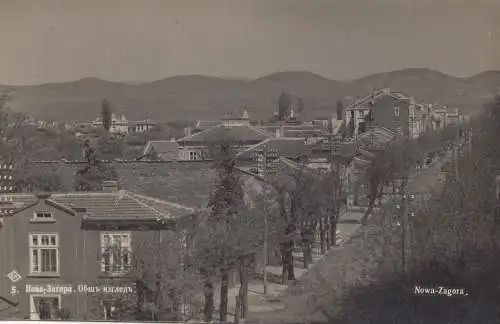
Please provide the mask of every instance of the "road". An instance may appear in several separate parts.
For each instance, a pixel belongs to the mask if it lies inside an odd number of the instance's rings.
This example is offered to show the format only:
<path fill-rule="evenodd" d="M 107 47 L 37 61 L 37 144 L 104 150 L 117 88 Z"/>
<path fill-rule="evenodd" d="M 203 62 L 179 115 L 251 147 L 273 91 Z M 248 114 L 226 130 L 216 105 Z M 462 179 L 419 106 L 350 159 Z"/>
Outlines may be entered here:
<path fill-rule="evenodd" d="M 383 214 L 388 212 L 390 200 L 383 207 L 342 246 L 331 251 L 300 279 L 299 283 L 294 287 L 290 287 L 280 300 L 273 303 L 273 307 L 267 311 L 250 313 L 249 320 L 278 323 L 287 322 L 302 322 L 314 320 L 326 320 L 321 311 L 321 305 L 334 305 L 334 300 L 340 300 L 344 287 L 350 287 L 357 283 L 367 282 L 367 275 L 377 266 L 374 255 L 380 255 L 383 242 L 382 233 L 383 229 L 382 224 Z M 408 192 L 428 192 L 430 187 L 436 187 L 437 183 L 442 179 L 441 168 L 448 161 L 439 161 L 430 167 L 419 172 L 408 184 Z"/>

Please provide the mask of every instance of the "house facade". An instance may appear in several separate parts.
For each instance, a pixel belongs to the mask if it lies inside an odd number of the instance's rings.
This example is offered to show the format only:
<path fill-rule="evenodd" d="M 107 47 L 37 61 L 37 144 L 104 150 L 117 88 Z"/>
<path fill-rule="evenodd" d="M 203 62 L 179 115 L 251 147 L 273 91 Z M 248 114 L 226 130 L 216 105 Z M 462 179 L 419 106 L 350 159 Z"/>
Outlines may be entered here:
<path fill-rule="evenodd" d="M 17 205 L 16 212 L 2 218 L 0 230 L 0 270 L 5 275 L 0 278 L 0 295 L 16 305 L 17 312 L 9 318 L 37 320 L 60 318 L 64 312 L 71 314 L 72 318 L 84 319 L 112 319 L 117 308 L 116 302 L 137 301 L 137 290 L 130 272 L 135 258 L 144 247 L 155 243 L 159 236 L 171 232 L 173 220 L 193 213 L 193 209 L 166 202 L 153 203 L 145 197 L 117 189 L 116 183 L 108 182 L 102 192 L 79 192 L 63 194 L 9 194 Z"/>
<path fill-rule="evenodd" d="M 353 103 L 344 109 L 344 121 L 348 128 L 352 128 L 352 137 L 356 138 L 359 135 L 364 132 L 370 127 L 377 126 L 386 128 L 398 133 L 401 133 L 410 138 L 417 138 L 421 133 L 421 125 L 420 118 L 417 112 L 418 106 L 413 98 L 399 92 L 392 91 L 388 88 L 378 90 L 367 96 L 357 100 Z"/>
<path fill-rule="evenodd" d="M 152 129 L 155 125 L 155 123 L 149 120 L 137 121 L 128 121 L 123 113 L 119 118 L 114 114 L 112 114 L 111 119 L 111 124 L 109 132 L 113 134 L 124 134 L 138 132 L 146 132 Z M 98 117 L 90 124 L 95 128 L 102 128 L 102 118 Z"/>

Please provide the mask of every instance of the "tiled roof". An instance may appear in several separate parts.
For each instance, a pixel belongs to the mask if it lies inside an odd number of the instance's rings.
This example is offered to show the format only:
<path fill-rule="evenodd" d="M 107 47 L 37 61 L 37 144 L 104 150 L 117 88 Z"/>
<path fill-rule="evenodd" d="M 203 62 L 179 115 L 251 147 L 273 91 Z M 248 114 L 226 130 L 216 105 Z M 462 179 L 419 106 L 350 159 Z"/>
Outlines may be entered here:
<path fill-rule="evenodd" d="M 278 177 L 281 178 L 290 178 L 300 167 L 298 164 L 286 158 L 280 157 L 276 163 L 275 172 L 270 178 L 271 179 Z M 238 165 L 239 169 L 255 178 L 262 180 L 263 174 L 257 174 L 252 171 L 255 170 L 255 164 L 248 161 L 248 160 L 243 162 Z"/>
<path fill-rule="evenodd" d="M 110 162 L 109 164 L 114 167 L 118 176 L 120 188 L 138 194 L 152 197 L 183 205 L 194 207 L 200 207 L 204 206 L 213 188 L 214 183 L 217 177 L 212 161 L 184 161 L 170 162 L 166 161 L 152 162 L 146 162 L 136 161 L 134 162 Z M 48 163 L 38 163 L 40 168 L 47 168 L 48 170 L 57 169 L 63 181 L 64 191 L 73 191 L 74 175 L 76 171 L 82 168 L 83 163 L 62 162 L 57 162 Z M 253 177 L 245 174 L 242 178 L 245 182 L 254 181 Z"/>
<path fill-rule="evenodd" d="M 52 194 L 49 199 L 68 208 L 77 207 L 84 207 L 89 217 L 102 218 L 125 219 L 146 219 L 169 218 L 179 218 L 193 213 L 194 209 L 175 204 L 170 204 L 166 201 L 162 202 L 153 202 L 146 197 L 136 195 L 127 191 L 122 190 L 115 192 L 99 192 L 77 193 Z"/>
<path fill-rule="evenodd" d="M 210 128 L 198 133 L 179 139 L 178 142 L 182 145 L 196 145 L 216 140 L 222 137 L 226 137 L 236 141 L 253 142 L 263 141 L 265 139 L 273 137 L 274 135 L 255 127 L 247 125 L 241 125 L 226 127 L 223 125 L 219 125 Z"/>
<path fill-rule="evenodd" d="M 161 154 L 163 159 L 168 160 L 177 160 L 179 155 L 178 149 L 178 145 L 175 141 L 167 140 L 156 140 L 152 141 L 149 141 L 144 150 L 143 155 L 147 155 L 153 151 L 158 154 Z"/>
<path fill-rule="evenodd" d="M 0 211 L 5 212 L 12 209 L 19 211 L 23 210 L 37 203 L 38 200 L 36 196 L 29 194 L 2 194 L 0 197 Z"/>
<path fill-rule="evenodd" d="M 274 138 L 272 139 L 268 139 L 240 153 L 238 156 L 239 159 L 248 160 L 252 160 L 252 152 L 264 148 L 264 145 L 267 149 L 274 150 L 278 150 L 280 156 L 292 158 L 297 157 L 310 151 L 309 146 L 305 144 L 304 140 L 299 138 Z"/>
<path fill-rule="evenodd" d="M 179 218 L 183 216 L 192 214 L 195 209 L 161 200 L 143 196 L 122 190 L 114 192 L 86 192 L 52 193 L 40 198 L 35 194 L 9 194 L 1 196 L 10 199 L 11 197 L 16 213 L 37 204 L 40 199 L 46 199 L 48 203 L 51 203 L 70 211 L 76 207 L 85 208 L 89 218 L 131 219 L 149 219 L 154 220 L 158 218 Z M 10 208 L 7 203 L 1 203 L 0 209 L 4 209 Z"/>

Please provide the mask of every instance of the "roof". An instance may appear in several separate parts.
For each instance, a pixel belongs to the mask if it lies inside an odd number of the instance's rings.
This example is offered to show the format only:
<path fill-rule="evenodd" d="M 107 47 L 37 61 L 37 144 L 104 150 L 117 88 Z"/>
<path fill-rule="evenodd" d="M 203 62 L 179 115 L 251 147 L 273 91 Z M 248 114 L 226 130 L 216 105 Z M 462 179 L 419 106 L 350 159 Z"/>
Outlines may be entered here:
<path fill-rule="evenodd" d="M 28 208 L 34 205 L 38 202 L 38 198 L 30 194 L 16 193 L 14 194 L 3 194 L 0 203 L 0 211 L 7 213 L 9 210 L 13 209 L 18 212 Z"/>
<path fill-rule="evenodd" d="M 284 126 L 278 125 L 274 125 L 258 126 L 258 128 L 268 132 L 273 133 L 282 127 L 285 131 L 290 130 L 315 130 L 313 129 L 319 130 L 323 129 L 322 125 L 306 124 L 301 124 L 297 125 L 282 125 Z"/>
<path fill-rule="evenodd" d="M 321 136 L 328 135 L 322 124 L 300 124 L 298 125 L 282 125 L 259 126 L 258 128 L 270 133 L 274 134 L 282 127 L 284 132 L 283 137 L 303 137 L 301 138 L 312 136 Z"/>
<path fill-rule="evenodd" d="M 194 213 L 196 209 L 165 201 L 139 195 L 124 190 L 120 190 L 115 192 L 78 192 L 45 194 L 39 197 L 35 194 L 8 194 L 3 197 L 12 198 L 17 208 L 15 208 L 15 214 L 37 204 L 41 199 L 45 199 L 47 203 L 73 213 L 75 208 L 85 208 L 87 217 L 91 218 L 128 220 L 132 219 L 151 220 L 155 220 L 159 218 L 171 219 L 178 218 Z"/>
<path fill-rule="evenodd" d="M 223 122 L 219 121 L 203 120 L 198 120 L 195 125 L 194 128 L 194 129 L 199 130 L 204 130 L 221 124 Z"/>
<path fill-rule="evenodd" d="M 334 155 L 350 158 L 358 157 L 362 159 L 367 160 L 374 158 L 375 155 L 359 147 L 356 142 L 347 142 L 336 144 L 334 148 Z M 330 152 L 330 147 L 329 143 L 322 142 L 324 143 L 317 143 L 312 146 L 311 150 L 317 152 Z"/>
<path fill-rule="evenodd" d="M 366 145 L 370 146 L 372 144 L 377 145 L 381 145 L 389 142 L 395 139 L 395 137 L 398 135 L 393 131 L 384 127 L 375 126 L 370 128 L 365 132 L 357 136 L 356 141 L 362 146 L 366 146 Z"/>
<path fill-rule="evenodd" d="M 235 141 L 252 142 L 258 142 L 273 137 L 273 134 L 267 132 L 259 128 L 248 125 L 240 125 L 227 127 L 223 125 L 218 125 L 200 132 L 187 136 L 176 141 L 182 145 L 197 145 L 212 141 L 222 137 L 227 137 Z"/>
<path fill-rule="evenodd" d="M 203 207 L 212 191 L 217 175 L 212 161 L 128 161 L 113 161 L 106 164 L 113 167 L 117 174 L 120 188 L 136 194 L 159 199 L 182 205 L 196 207 Z M 63 191 L 73 191 L 75 172 L 83 168 L 85 162 L 52 161 L 50 162 L 35 162 L 41 170 L 57 170 L 63 183 Z M 254 177 L 244 174 L 241 178 L 246 182 L 251 183 L 255 181 Z"/>
<path fill-rule="evenodd" d="M 360 108 L 366 108 L 365 105 L 369 104 L 372 100 L 376 100 L 386 96 L 390 96 L 396 99 L 400 100 L 404 100 L 413 101 L 413 98 L 401 92 L 396 92 L 392 91 L 388 88 L 382 88 L 371 93 L 361 98 L 354 99 L 354 102 L 346 107 L 345 110 L 348 110 Z"/>
<path fill-rule="evenodd" d="M 154 140 L 148 142 L 143 151 L 143 156 L 152 153 L 153 151 L 158 154 L 161 154 L 163 159 L 172 160 L 178 160 L 178 146 L 177 142 L 169 140 Z"/>
<path fill-rule="evenodd" d="M 282 157 L 286 157 L 293 158 L 306 154 L 310 151 L 310 146 L 306 145 L 303 139 L 299 138 L 271 138 L 273 139 L 268 139 L 258 144 L 253 146 L 237 155 L 239 159 L 248 160 L 252 160 L 252 152 L 261 149 L 265 148 L 272 150 L 277 150 Z"/>
<path fill-rule="evenodd" d="M 330 134 L 325 131 L 320 129 L 302 129 L 304 130 L 298 129 L 293 129 L 289 130 L 285 129 L 284 132 L 284 137 L 289 137 L 300 138 L 302 139 L 306 137 L 313 137 L 326 136 Z"/>
<path fill-rule="evenodd" d="M 86 208 L 87 215 L 91 218 L 136 219 L 150 219 L 165 218 L 169 219 L 182 217 L 193 213 L 195 209 L 161 200 L 138 195 L 122 190 L 114 192 L 80 192 L 57 194 L 52 194 L 49 198 L 50 200 L 68 208 L 77 207 L 81 207 Z"/>

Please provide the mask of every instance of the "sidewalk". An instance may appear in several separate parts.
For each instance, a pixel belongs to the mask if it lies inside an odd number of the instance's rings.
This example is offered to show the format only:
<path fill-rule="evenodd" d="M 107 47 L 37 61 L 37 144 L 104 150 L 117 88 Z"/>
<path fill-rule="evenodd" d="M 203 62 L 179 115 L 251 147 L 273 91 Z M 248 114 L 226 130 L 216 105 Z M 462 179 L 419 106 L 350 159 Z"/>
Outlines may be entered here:
<path fill-rule="evenodd" d="M 320 253 L 318 248 L 313 248 L 313 261 L 308 269 L 303 267 L 303 256 L 301 251 L 297 249 L 294 253 L 294 270 L 296 281 L 287 285 L 281 285 L 282 266 L 267 265 L 266 269 L 268 276 L 268 294 L 264 297 L 263 280 L 251 280 L 248 285 L 248 295 L 249 313 L 253 313 L 270 312 L 285 308 L 282 302 L 284 295 L 288 288 L 299 282 L 301 277 L 305 275 L 310 270 L 321 260 L 325 258 L 331 250 L 327 250 L 325 254 Z M 342 215 L 337 225 L 337 245 L 334 249 L 341 248 L 348 240 L 362 225 L 358 222 L 352 220 L 361 219 L 366 211 L 366 207 L 358 206 L 352 206 L 351 210 Z M 228 290 L 228 321 L 234 321 L 236 298 L 239 294 L 239 290 L 240 284 Z M 220 290 L 218 286 L 214 298 L 218 302 Z M 319 246 L 319 242 L 316 242 L 315 246 Z M 219 313 L 216 310 L 217 318 Z"/>

